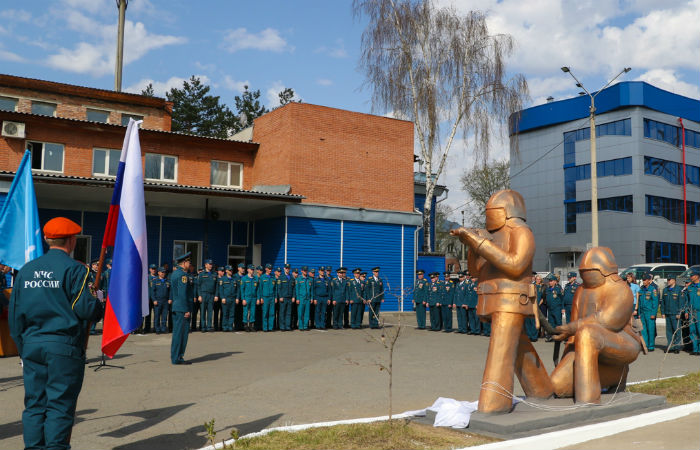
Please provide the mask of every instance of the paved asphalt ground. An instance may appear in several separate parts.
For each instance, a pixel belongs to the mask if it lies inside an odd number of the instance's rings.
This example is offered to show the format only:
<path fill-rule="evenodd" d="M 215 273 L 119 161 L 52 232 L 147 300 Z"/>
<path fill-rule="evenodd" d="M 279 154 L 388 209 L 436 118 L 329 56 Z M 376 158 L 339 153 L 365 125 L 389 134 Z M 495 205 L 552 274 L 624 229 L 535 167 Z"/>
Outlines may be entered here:
<path fill-rule="evenodd" d="M 255 333 L 191 333 L 185 357 L 194 364 L 187 366 L 172 366 L 169 361 L 170 335 L 130 336 L 112 363 L 125 368 L 86 369 L 84 386 L 79 400 L 72 442 L 74 449 L 174 449 L 197 448 L 206 444 L 203 422 L 216 419 L 217 440 L 227 439 L 233 426 L 243 434 L 274 426 L 387 415 L 388 411 L 388 376 L 376 364 L 387 359 L 388 352 L 380 345 L 371 341 L 370 336 L 380 337 L 380 329 Z M 488 341 L 485 337 L 416 330 L 414 315 L 405 313 L 401 318 L 405 325 L 394 354 L 394 413 L 428 407 L 440 396 L 472 401 L 477 399 Z M 1 358 L 0 366 L 0 449 L 22 449 L 23 382 L 19 358 Z M 629 382 L 682 374 L 699 370 L 698 358 L 684 353 L 664 355 L 661 350 L 666 339 L 658 337 L 656 352 L 640 357 L 631 367 Z M 535 345 L 548 370 L 552 370 L 552 344 L 541 340 Z M 87 353 L 90 365 L 99 360 L 100 336 L 92 336 Z M 662 448 L 655 444 L 664 436 L 656 432 L 646 446 L 636 448 Z M 693 438 L 698 438 L 696 417 L 690 429 Z M 397 314 L 386 314 L 387 322 L 397 322 Z M 599 448 L 617 448 L 611 441 Z M 524 394 L 516 382 L 516 395 Z"/>

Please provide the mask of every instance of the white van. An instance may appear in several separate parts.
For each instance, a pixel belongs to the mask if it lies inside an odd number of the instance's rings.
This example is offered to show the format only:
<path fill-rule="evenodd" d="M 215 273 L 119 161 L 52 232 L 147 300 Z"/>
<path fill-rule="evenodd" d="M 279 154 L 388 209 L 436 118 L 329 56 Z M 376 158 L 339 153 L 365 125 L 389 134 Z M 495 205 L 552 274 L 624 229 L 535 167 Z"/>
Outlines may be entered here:
<path fill-rule="evenodd" d="M 628 273 L 632 273 L 640 286 L 641 286 L 641 276 L 649 272 L 653 277 L 653 281 L 659 288 L 659 295 L 661 294 L 663 289 L 666 285 L 667 277 L 670 275 L 678 276 L 688 269 L 688 266 L 684 264 L 674 263 L 648 263 L 646 264 L 639 264 L 628 267 L 620 272 L 620 277 L 624 280 Z"/>

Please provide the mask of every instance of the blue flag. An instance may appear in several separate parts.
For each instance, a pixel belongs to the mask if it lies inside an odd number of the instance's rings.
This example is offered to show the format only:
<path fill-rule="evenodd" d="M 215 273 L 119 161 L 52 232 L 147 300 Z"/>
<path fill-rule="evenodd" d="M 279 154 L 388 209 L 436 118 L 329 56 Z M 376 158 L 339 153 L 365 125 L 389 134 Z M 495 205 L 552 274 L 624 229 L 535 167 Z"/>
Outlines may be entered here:
<path fill-rule="evenodd" d="M 13 181 L 0 213 L 0 235 L 3 239 L 0 243 L 0 263 L 18 270 L 27 262 L 43 255 L 42 237 L 39 218 L 31 171 L 31 153 L 28 149 L 24 155 Z"/>

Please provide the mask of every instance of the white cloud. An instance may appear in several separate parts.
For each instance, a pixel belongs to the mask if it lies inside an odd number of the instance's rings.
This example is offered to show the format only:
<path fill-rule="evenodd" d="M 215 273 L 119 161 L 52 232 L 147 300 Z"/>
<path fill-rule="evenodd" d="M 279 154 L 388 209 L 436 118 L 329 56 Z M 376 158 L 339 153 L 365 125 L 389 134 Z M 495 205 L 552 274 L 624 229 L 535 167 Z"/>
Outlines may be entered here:
<path fill-rule="evenodd" d="M 0 48 L 0 60 L 12 62 L 27 62 L 24 58 L 17 54 Z"/>
<path fill-rule="evenodd" d="M 116 2 L 112 0 L 62 0 L 63 3 L 67 9 L 74 10 L 81 9 L 93 14 L 112 12 L 117 11 Z M 129 5 L 127 10 L 130 11 L 134 5 Z M 141 0 L 132 3 L 137 4 L 145 0 Z"/>
<path fill-rule="evenodd" d="M 285 39 L 281 37 L 278 30 L 271 28 L 267 28 L 258 33 L 251 33 L 245 28 L 236 28 L 238 29 L 228 30 L 224 37 L 223 48 L 232 53 L 241 50 L 251 49 L 256 50 L 280 52 L 291 49 Z"/>
<path fill-rule="evenodd" d="M 47 63 L 50 67 L 77 73 L 87 73 L 96 76 L 102 76 L 110 73 L 114 70 L 115 60 L 115 47 L 116 25 L 102 25 L 80 13 L 76 12 L 67 16 L 69 27 L 92 26 L 96 27 L 85 30 L 89 33 L 95 34 L 97 43 L 79 42 L 73 49 L 60 48 L 57 53 L 48 56 Z M 124 64 L 126 65 L 141 58 L 151 51 L 165 46 L 184 43 L 187 39 L 180 37 L 154 34 L 147 31 L 144 24 L 140 22 L 125 21 Z"/>
<path fill-rule="evenodd" d="M 267 103 L 266 107 L 269 109 L 279 106 L 280 102 L 279 95 L 278 95 L 285 87 L 281 80 L 276 80 L 278 81 L 274 81 L 266 91 Z"/>
<path fill-rule="evenodd" d="M 321 86 L 329 86 L 333 85 L 333 81 L 329 79 L 321 78 L 316 80 L 316 84 L 320 85 Z"/>
<path fill-rule="evenodd" d="M 146 88 L 149 84 L 153 85 L 154 94 L 159 97 L 165 97 L 165 93 L 169 91 L 173 88 L 182 88 L 184 81 L 188 81 L 190 77 L 185 78 L 181 77 L 172 77 L 165 81 L 157 81 L 148 78 L 144 78 L 124 89 L 125 92 L 140 94 L 142 90 Z M 199 78 L 202 84 L 209 85 L 211 84 L 211 80 L 205 75 L 193 75 L 198 78 Z"/>
<path fill-rule="evenodd" d="M 241 93 L 245 91 L 245 86 L 250 86 L 250 82 L 247 80 L 243 81 L 239 81 L 235 80 L 230 76 L 226 75 L 223 81 L 223 86 L 228 89 Z"/>
<path fill-rule="evenodd" d="M 313 53 L 321 53 L 326 54 L 334 58 L 347 58 L 348 54 L 345 48 L 344 41 L 341 39 L 336 39 L 336 47 L 322 46 L 318 47 Z"/>
<path fill-rule="evenodd" d="M 697 84 L 692 84 L 681 81 L 673 70 L 665 69 L 654 69 L 644 73 L 637 78 L 637 80 L 644 81 L 662 89 L 696 99 L 700 98 L 700 89 Z"/>

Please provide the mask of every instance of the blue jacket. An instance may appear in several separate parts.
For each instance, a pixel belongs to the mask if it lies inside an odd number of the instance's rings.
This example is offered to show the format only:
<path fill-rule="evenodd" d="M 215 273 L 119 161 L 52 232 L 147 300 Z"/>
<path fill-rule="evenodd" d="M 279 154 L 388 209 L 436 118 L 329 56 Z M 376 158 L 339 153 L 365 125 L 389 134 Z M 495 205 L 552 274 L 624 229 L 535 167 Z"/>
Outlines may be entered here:
<path fill-rule="evenodd" d="M 296 280 L 295 287 L 295 296 L 294 296 L 297 301 L 310 301 L 312 298 L 313 290 L 312 279 L 308 276 L 299 275 Z"/>
<path fill-rule="evenodd" d="M 416 304 L 421 304 L 428 301 L 428 297 L 430 286 L 430 281 L 424 278 L 422 279 L 417 279 L 415 283 L 414 292 L 414 299 L 413 299 Z"/>
<path fill-rule="evenodd" d="M 439 281 L 429 283 L 429 287 L 428 300 L 427 299 L 428 306 L 432 307 L 441 302 L 442 293 L 441 292 L 441 281 L 437 280 Z"/>
<path fill-rule="evenodd" d="M 441 299 L 439 302 L 441 306 L 450 306 L 454 304 L 454 285 L 451 281 L 445 280 L 441 282 Z"/>
<path fill-rule="evenodd" d="M 684 301 L 683 294 L 681 287 L 676 285 L 672 288 L 668 286 L 665 287 L 660 301 L 662 314 L 667 315 L 674 316 L 679 315 L 682 309 Z"/>
<path fill-rule="evenodd" d="M 328 300 L 330 294 L 329 289 L 330 281 L 328 277 L 318 277 L 314 278 L 313 283 L 313 299 L 318 300 Z"/>
<path fill-rule="evenodd" d="M 277 292 L 278 298 L 290 299 L 295 296 L 295 279 L 291 274 L 288 276 L 282 273 L 277 281 Z"/>
<path fill-rule="evenodd" d="M 330 283 L 330 300 L 341 303 L 347 303 L 347 279 L 334 278 Z"/>
<path fill-rule="evenodd" d="M 90 293 L 88 282 L 89 269 L 73 259 L 62 250 L 50 249 L 47 253 L 25 264 L 19 271 L 16 277 L 9 305 L 9 316 L 10 334 L 22 356 L 24 343 L 49 343 L 56 342 L 82 348 L 84 344 L 86 321 L 97 321 L 101 319 L 104 310 L 101 302 Z"/>
<path fill-rule="evenodd" d="M 564 289 L 563 298 L 563 303 L 564 307 L 571 308 L 573 304 L 573 300 L 575 292 L 579 285 L 576 281 L 572 283 L 567 283 Z"/>
<path fill-rule="evenodd" d="M 170 298 L 172 301 L 171 310 L 174 312 L 191 312 L 193 303 L 193 298 L 194 294 L 193 287 L 193 279 L 192 275 L 185 272 L 181 267 L 177 266 L 170 276 Z"/>
<path fill-rule="evenodd" d="M 355 303 L 362 302 L 365 298 L 364 291 L 364 287 L 359 279 L 351 278 L 347 283 L 347 300 Z"/>
<path fill-rule="evenodd" d="M 468 285 L 470 290 L 466 305 L 470 308 L 476 308 L 478 303 L 478 291 L 477 293 L 478 286 L 478 282 L 469 281 Z"/>
<path fill-rule="evenodd" d="M 562 289 L 558 283 L 553 287 L 546 286 L 545 293 L 545 299 L 548 309 L 556 313 L 562 309 L 563 309 L 563 294 Z"/>
<path fill-rule="evenodd" d="M 684 308 L 685 312 L 694 313 L 698 313 L 700 310 L 700 283 L 695 283 L 686 287 L 685 292 L 685 303 Z"/>
<path fill-rule="evenodd" d="M 216 273 L 204 270 L 198 275 L 197 280 L 197 292 L 198 296 L 201 296 L 215 293 L 217 276 Z"/>
<path fill-rule="evenodd" d="M 170 282 L 166 278 L 160 279 L 159 277 L 155 277 L 150 280 L 149 287 L 149 295 L 152 300 L 160 302 L 162 301 L 166 301 L 170 299 Z"/>
<path fill-rule="evenodd" d="M 237 295 L 238 284 L 234 277 L 229 277 L 227 274 L 222 277 L 218 278 L 216 296 L 221 299 L 227 300 L 227 304 L 235 302 Z"/>
<path fill-rule="evenodd" d="M 656 316 L 658 310 L 659 302 L 657 291 L 655 287 L 650 284 L 648 287 L 644 285 L 640 286 L 638 305 L 638 312 L 647 315 L 652 316 Z"/>
<path fill-rule="evenodd" d="M 247 302 L 254 301 L 258 300 L 260 297 L 258 293 L 258 278 L 254 275 L 251 277 L 246 275 L 241 278 L 240 294 L 242 300 L 246 300 Z"/>
<path fill-rule="evenodd" d="M 380 302 L 384 300 L 385 289 L 383 280 L 380 276 L 376 281 L 373 276 L 368 278 L 366 282 L 365 293 L 365 299 L 374 302 Z"/>
<path fill-rule="evenodd" d="M 277 296 L 276 281 L 273 275 L 264 274 L 259 277 L 259 298 L 263 298 L 269 300 L 275 299 Z"/>
<path fill-rule="evenodd" d="M 458 283 L 454 288 L 454 305 L 460 307 L 467 304 L 469 294 L 470 295 L 469 291 L 470 285 L 465 281 Z"/>

